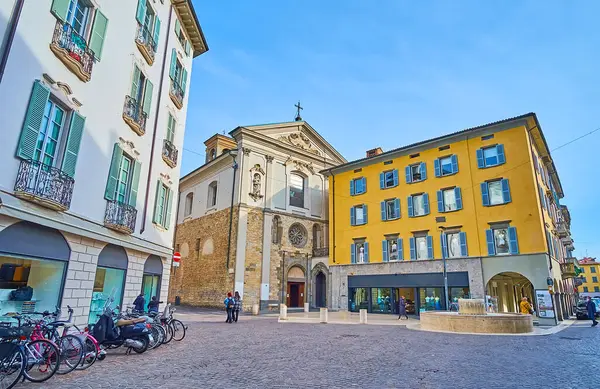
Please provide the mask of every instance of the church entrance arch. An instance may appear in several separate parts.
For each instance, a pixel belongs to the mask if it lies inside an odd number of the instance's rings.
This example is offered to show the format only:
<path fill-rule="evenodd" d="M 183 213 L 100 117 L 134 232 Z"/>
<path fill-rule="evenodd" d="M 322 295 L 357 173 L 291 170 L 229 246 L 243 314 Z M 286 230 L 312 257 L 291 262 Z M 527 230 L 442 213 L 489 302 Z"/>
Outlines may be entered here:
<path fill-rule="evenodd" d="M 305 296 L 305 272 L 300 266 L 294 266 L 289 269 L 287 276 L 287 284 L 286 305 L 291 308 L 300 308 L 304 306 Z"/>

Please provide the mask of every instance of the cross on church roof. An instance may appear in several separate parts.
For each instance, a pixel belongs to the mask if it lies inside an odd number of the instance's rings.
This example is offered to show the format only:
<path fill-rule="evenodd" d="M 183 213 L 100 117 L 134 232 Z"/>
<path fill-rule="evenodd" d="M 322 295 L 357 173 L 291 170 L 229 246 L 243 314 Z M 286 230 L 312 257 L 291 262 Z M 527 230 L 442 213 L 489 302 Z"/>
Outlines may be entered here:
<path fill-rule="evenodd" d="M 297 114 L 295 120 L 296 121 L 302 121 L 303 119 L 301 118 L 300 111 L 303 110 L 303 107 L 301 107 L 300 102 L 300 100 L 295 106 L 297 109 Z"/>

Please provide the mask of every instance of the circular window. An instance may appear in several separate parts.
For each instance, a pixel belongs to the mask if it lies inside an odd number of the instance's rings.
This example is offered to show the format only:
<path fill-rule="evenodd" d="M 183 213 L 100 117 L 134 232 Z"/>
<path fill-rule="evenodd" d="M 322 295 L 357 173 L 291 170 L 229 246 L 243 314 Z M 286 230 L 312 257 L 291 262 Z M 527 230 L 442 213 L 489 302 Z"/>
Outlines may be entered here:
<path fill-rule="evenodd" d="M 307 241 L 307 231 L 304 226 L 298 223 L 294 223 L 289 229 L 288 236 L 290 241 L 292 245 L 299 248 L 304 247 Z"/>

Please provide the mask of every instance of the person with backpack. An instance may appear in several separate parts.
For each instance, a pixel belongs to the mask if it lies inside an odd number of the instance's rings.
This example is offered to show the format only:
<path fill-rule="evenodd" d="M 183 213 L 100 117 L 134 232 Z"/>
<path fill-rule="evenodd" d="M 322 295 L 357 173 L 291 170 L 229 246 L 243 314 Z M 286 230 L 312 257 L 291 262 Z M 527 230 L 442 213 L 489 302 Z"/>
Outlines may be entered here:
<path fill-rule="evenodd" d="M 235 303 L 234 299 L 232 297 L 232 293 L 228 291 L 227 296 L 228 297 L 224 300 L 225 308 L 226 306 L 227 316 L 226 323 L 233 323 L 233 310 Z"/>
<path fill-rule="evenodd" d="M 151 300 L 148 305 L 148 312 L 158 312 L 160 301 L 159 301 L 157 296 L 153 296 L 151 299 Z"/>
<path fill-rule="evenodd" d="M 145 298 L 143 293 L 140 293 L 136 298 L 133 303 L 134 307 L 135 310 L 139 312 L 144 312 Z"/>
<path fill-rule="evenodd" d="M 239 313 L 242 307 L 242 300 L 240 295 L 237 291 L 235 293 L 234 300 L 233 317 L 233 321 L 238 323 Z"/>

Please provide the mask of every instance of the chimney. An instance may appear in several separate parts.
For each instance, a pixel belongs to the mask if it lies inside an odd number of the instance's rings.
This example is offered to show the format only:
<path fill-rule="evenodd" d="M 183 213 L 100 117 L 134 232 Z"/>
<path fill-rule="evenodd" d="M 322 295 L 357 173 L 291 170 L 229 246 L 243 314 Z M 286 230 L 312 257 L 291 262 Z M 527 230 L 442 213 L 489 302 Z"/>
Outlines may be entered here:
<path fill-rule="evenodd" d="M 367 151 L 366 153 L 366 157 L 369 158 L 379 155 L 383 153 L 383 150 L 380 148 L 382 147 L 378 147 Z"/>

